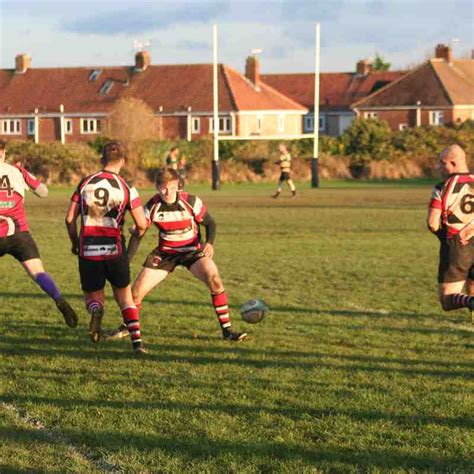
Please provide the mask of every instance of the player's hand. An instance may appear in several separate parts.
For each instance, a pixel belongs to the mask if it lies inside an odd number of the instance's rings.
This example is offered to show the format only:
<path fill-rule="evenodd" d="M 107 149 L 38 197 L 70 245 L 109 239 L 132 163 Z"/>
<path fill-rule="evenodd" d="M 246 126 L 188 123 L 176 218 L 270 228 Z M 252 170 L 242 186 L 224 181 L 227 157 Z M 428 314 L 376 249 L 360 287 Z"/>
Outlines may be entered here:
<path fill-rule="evenodd" d="M 474 225 L 473 223 L 469 223 L 460 231 L 459 236 L 460 241 L 462 245 L 464 245 L 468 244 L 470 240 L 474 235 Z"/>
<path fill-rule="evenodd" d="M 71 251 L 73 255 L 79 255 L 79 249 L 77 245 L 73 245 L 71 248 Z"/>
<path fill-rule="evenodd" d="M 208 257 L 212 259 L 214 254 L 214 249 L 212 244 L 208 243 L 206 243 L 203 248 L 202 252 Z"/>

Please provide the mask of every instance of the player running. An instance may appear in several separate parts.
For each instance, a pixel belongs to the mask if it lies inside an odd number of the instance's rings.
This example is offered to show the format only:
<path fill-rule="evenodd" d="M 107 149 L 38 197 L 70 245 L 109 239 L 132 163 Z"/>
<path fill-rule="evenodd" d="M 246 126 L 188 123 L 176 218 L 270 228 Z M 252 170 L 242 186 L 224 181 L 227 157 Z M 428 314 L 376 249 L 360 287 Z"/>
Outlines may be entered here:
<path fill-rule="evenodd" d="M 439 158 L 440 168 L 443 175 L 449 177 L 441 185 L 435 186 L 428 216 L 428 226 L 431 231 L 440 237 L 441 243 L 438 277 L 439 289 L 439 298 L 442 308 L 446 311 L 467 307 L 472 311 L 474 307 L 474 297 L 462 293 L 471 272 L 474 268 L 474 243 L 472 239 L 463 245 L 459 233 L 473 220 L 474 206 L 474 175 L 469 172 L 464 151 L 457 145 L 451 145 L 444 149 Z"/>
<path fill-rule="evenodd" d="M 178 190 L 179 178 L 177 171 L 170 169 L 160 169 L 157 175 L 156 182 L 158 193 L 149 200 L 145 207 L 145 212 L 149 225 L 154 224 L 158 230 L 159 244 L 147 257 L 132 289 L 135 305 L 140 309 L 142 301 L 149 292 L 162 281 L 179 265 L 183 265 L 197 278 L 207 285 L 211 293 L 212 302 L 225 340 L 234 341 L 243 341 L 247 336 L 246 332 L 239 333 L 232 330 L 228 306 L 228 298 L 216 265 L 213 260 L 216 224 L 199 197 Z M 129 254 L 131 258 L 137 250 L 141 236 L 136 231 L 130 240 Z M 109 334 L 109 340 L 123 337 L 125 328 L 122 326 Z M 201 224 L 206 228 L 206 242 L 202 245 L 200 229 Z"/>
<path fill-rule="evenodd" d="M 282 190 L 283 183 L 286 181 L 289 188 L 292 194 L 292 197 L 296 197 L 296 189 L 293 181 L 291 178 L 291 163 L 292 159 L 290 154 L 284 142 L 279 144 L 280 157 L 276 164 L 279 164 L 281 172 L 279 179 L 278 186 L 276 193 L 271 197 L 278 198 Z"/>
<path fill-rule="evenodd" d="M 141 236 L 145 231 L 147 224 L 139 196 L 135 188 L 130 186 L 118 175 L 125 163 L 126 153 L 124 145 L 117 141 L 111 141 L 105 145 L 101 161 L 104 169 L 82 179 L 72 197 L 66 218 L 66 224 L 72 245 L 72 252 L 79 256 L 79 272 L 87 310 L 91 316 L 89 331 L 92 341 L 98 342 L 101 336 L 101 324 L 104 312 L 104 288 L 107 280 L 111 283 L 115 299 L 121 310 L 124 322 L 131 337 L 133 349 L 138 353 L 145 352 L 142 344 L 138 309 L 134 304 L 131 290 L 129 261 L 122 232 L 125 211 L 129 210 L 135 223 L 137 235 Z M 81 230 L 78 238 L 77 221 L 81 215 Z"/>
<path fill-rule="evenodd" d="M 5 163 L 6 153 L 6 143 L 0 139 L 0 257 L 9 254 L 19 261 L 28 274 L 47 295 L 51 297 L 62 314 L 67 325 L 71 327 L 76 327 L 78 323 L 77 315 L 67 301 L 63 298 L 52 277 L 45 270 L 36 244 L 29 231 L 24 206 L 25 191 L 29 188 L 40 198 L 47 197 L 48 191 L 47 187 L 20 165 L 13 166 Z"/>

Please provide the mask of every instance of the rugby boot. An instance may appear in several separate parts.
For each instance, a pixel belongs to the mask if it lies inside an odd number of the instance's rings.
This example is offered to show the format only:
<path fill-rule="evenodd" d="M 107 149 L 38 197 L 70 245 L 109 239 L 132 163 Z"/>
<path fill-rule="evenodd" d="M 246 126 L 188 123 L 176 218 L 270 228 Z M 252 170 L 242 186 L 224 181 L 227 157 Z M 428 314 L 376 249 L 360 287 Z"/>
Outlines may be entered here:
<path fill-rule="evenodd" d="M 89 334 L 92 341 L 96 343 L 100 341 L 101 335 L 101 329 L 102 319 L 104 312 L 102 306 L 96 307 L 91 311 L 91 318 L 89 326 Z"/>
<path fill-rule="evenodd" d="M 474 298 L 471 298 L 468 304 L 468 308 L 470 312 L 471 318 L 471 324 L 473 324 L 474 326 Z"/>
<path fill-rule="evenodd" d="M 67 325 L 73 328 L 78 325 L 78 319 L 77 315 L 74 310 L 65 299 L 61 295 L 55 302 L 57 307 L 62 314 Z"/>
<path fill-rule="evenodd" d="M 223 332 L 223 339 L 229 341 L 241 342 L 241 341 L 245 340 L 248 336 L 248 334 L 244 332 L 241 333 L 232 331 L 231 329 L 224 329 Z"/>
<path fill-rule="evenodd" d="M 280 194 L 280 192 L 276 192 L 273 196 L 272 194 L 272 198 L 278 198 Z"/>
<path fill-rule="evenodd" d="M 109 331 L 105 333 L 104 334 L 104 339 L 107 341 L 111 341 L 120 339 L 126 337 L 128 337 L 129 333 L 129 331 L 126 325 L 125 324 L 121 324 L 120 326 L 115 329 Z"/>
<path fill-rule="evenodd" d="M 141 357 L 147 354 L 148 354 L 148 350 L 142 345 L 136 347 L 135 348 L 134 346 L 133 351 L 136 356 Z"/>

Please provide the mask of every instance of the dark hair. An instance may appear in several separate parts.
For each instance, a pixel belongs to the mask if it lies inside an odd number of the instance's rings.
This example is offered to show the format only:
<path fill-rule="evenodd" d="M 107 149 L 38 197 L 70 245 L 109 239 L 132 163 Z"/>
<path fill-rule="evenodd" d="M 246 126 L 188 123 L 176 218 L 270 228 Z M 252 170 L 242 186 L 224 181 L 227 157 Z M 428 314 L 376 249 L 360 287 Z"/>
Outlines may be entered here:
<path fill-rule="evenodd" d="M 171 146 L 170 153 L 171 153 L 176 150 L 179 150 L 179 147 L 177 146 L 173 146 L 172 148 Z"/>
<path fill-rule="evenodd" d="M 6 148 L 6 142 L 4 140 L 0 139 L 0 150 L 5 150 Z"/>
<path fill-rule="evenodd" d="M 167 184 L 172 181 L 179 181 L 179 176 L 177 171 L 173 169 L 169 168 L 159 168 L 156 173 L 155 183 L 156 187 L 159 187 Z"/>
<path fill-rule="evenodd" d="M 111 162 L 119 161 L 119 160 L 127 158 L 127 153 L 125 145 L 121 142 L 117 140 L 112 140 L 105 144 L 102 151 L 102 156 L 101 161 L 103 165 L 107 165 Z"/>

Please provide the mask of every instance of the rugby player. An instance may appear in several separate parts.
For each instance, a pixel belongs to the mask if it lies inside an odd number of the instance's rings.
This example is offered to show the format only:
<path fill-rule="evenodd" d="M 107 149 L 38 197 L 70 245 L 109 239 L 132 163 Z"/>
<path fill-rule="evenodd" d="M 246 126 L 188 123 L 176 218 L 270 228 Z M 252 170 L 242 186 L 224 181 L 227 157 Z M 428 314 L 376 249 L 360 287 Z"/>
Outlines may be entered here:
<path fill-rule="evenodd" d="M 232 341 L 241 341 L 247 338 L 247 333 L 232 331 L 228 305 L 228 298 L 216 265 L 213 259 L 216 224 L 199 197 L 178 190 L 179 176 L 175 169 L 160 169 L 157 174 L 156 183 L 158 193 L 149 200 L 145 207 L 145 213 L 149 225 L 154 224 L 158 231 L 158 245 L 147 257 L 140 272 L 135 281 L 132 290 L 135 304 L 139 310 L 143 300 L 148 293 L 163 280 L 179 265 L 186 267 L 193 275 L 207 285 L 210 291 L 213 305 L 225 340 Z M 136 252 L 142 235 L 134 230 L 129 246 L 129 254 L 131 258 Z M 123 337 L 125 329 L 123 325 L 109 334 L 109 340 Z M 200 229 L 201 224 L 206 228 L 206 240 L 202 245 Z"/>
<path fill-rule="evenodd" d="M 79 269 L 82 289 L 84 293 L 86 308 L 91 317 L 89 331 L 92 341 L 98 342 L 101 336 L 101 324 L 104 312 L 104 288 L 107 280 L 111 283 L 115 299 L 121 310 L 124 322 L 131 337 L 133 349 L 138 353 L 146 352 L 142 343 L 138 309 L 134 303 L 131 290 L 129 261 L 122 231 L 125 211 L 129 210 L 135 223 L 136 232 L 139 237 L 146 231 L 147 223 L 139 197 L 135 188 L 128 185 L 119 175 L 126 159 L 126 151 L 124 145 L 117 141 L 110 141 L 104 147 L 101 161 L 104 168 L 82 179 L 72 197 L 67 213 L 66 224 L 71 242 L 73 254 L 79 255 Z M 77 230 L 77 218 L 81 215 L 81 228 L 79 237 Z"/>
<path fill-rule="evenodd" d="M 0 257 L 6 254 L 10 254 L 21 263 L 26 272 L 43 291 L 55 301 L 56 305 L 62 314 L 67 325 L 71 327 L 76 327 L 78 323 L 77 314 L 61 294 L 52 277 L 45 270 L 36 244 L 29 231 L 24 206 L 25 190 L 30 189 L 39 197 L 43 198 L 47 197 L 48 191 L 47 186 L 31 174 L 19 164 L 13 166 L 5 162 L 6 156 L 6 142 L 0 139 Z"/>
<path fill-rule="evenodd" d="M 447 179 L 434 188 L 428 215 L 428 228 L 440 238 L 441 243 L 438 275 L 439 291 L 439 299 L 443 310 L 447 311 L 467 307 L 472 311 L 474 307 L 474 297 L 466 294 L 463 290 L 474 269 L 474 241 L 470 240 L 467 244 L 463 245 L 459 233 L 472 221 L 474 209 L 474 175 L 469 172 L 464 151 L 457 145 L 452 145 L 445 148 L 440 155 L 439 160 L 440 170 Z"/>
<path fill-rule="evenodd" d="M 291 178 L 291 156 L 285 144 L 280 142 L 279 147 L 280 155 L 279 160 L 275 163 L 280 165 L 280 169 L 281 173 L 279 178 L 278 187 L 276 193 L 271 197 L 278 198 L 282 190 L 283 183 L 286 181 L 289 188 L 292 194 L 292 197 L 296 197 L 296 189 L 293 181 Z"/>
<path fill-rule="evenodd" d="M 171 169 L 178 170 L 179 164 L 179 147 L 175 146 L 171 148 L 169 153 L 166 159 L 166 166 Z"/>

